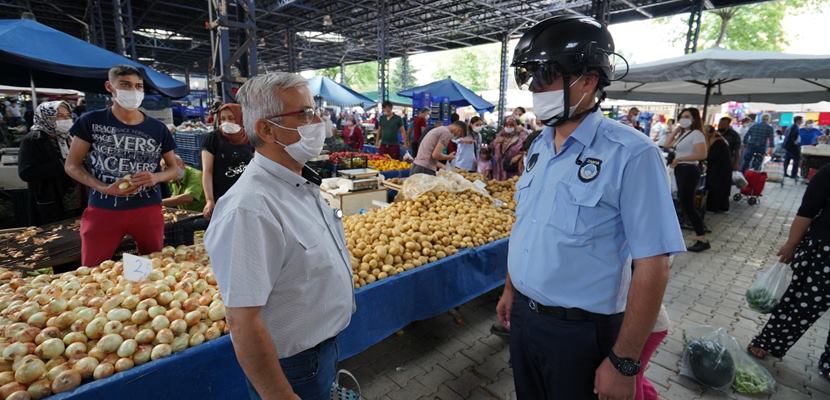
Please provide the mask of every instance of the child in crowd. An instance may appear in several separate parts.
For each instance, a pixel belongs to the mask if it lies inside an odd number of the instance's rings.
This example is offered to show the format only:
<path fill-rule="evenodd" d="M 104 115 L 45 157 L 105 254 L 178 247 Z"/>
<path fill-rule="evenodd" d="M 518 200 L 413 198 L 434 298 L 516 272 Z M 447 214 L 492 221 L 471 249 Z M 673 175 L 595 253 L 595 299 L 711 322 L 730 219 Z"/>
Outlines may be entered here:
<path fill-rule="evenodd" d="M 481 175 L 486 179 L 492 179 L 492 170 L 491 151 L 490 147 L 485 144 L 481 146 L 479 157 L 477 164 L 477 172 Z"/>

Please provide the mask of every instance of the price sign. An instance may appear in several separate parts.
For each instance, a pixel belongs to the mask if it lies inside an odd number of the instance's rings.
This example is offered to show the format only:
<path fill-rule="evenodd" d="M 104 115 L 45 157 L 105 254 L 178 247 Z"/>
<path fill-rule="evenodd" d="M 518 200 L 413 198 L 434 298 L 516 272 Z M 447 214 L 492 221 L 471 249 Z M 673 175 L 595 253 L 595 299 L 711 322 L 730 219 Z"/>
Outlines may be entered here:
<path fill-rule="evenodd" d="M 124 275 L 125 278 L 131 281 L 137 282 L 146 279 L 152 271 L 152 262 L 149 258 L 135 256 L 135 255 L 124 253 L 123 255 Z"/>

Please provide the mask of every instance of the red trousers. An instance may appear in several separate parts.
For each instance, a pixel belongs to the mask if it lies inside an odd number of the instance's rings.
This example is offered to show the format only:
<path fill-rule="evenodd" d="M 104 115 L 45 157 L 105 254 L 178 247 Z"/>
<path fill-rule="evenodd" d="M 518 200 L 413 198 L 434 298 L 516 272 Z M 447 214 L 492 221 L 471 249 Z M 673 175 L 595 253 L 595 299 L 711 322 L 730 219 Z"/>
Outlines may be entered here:
<path fill-rule="evenodd" d="M 121 243 L 125 235 L 130 235 L 136 242 L 139 254 L 147 254 L 161 250 L 163 246 L 164 222 L 161 205 L 152 205 L 135 209 L 123 210 L 111 210 L 88 206 L 82 215 L 80 231 L 82 244 L 81 249 L 81 263 L 85 266 L 96 266 L 102 262 L 111 258 Z"/>
<path fill-rule="evenodd" d="M 648 379 L 644 376 L 646 368 L 652 356 L 657 349 L 668 334 L 668 331 L 660 331 L 651 333 L 642 351 L 640 359 L 641 366 L 641 370 L 636 377 L 636 393 L 635 400 L 658 400 L 659 397 L 657 392 Z"/>
<path fill-rule="evenodd" d="M 378 150 L 378 155 L 383 155 L 388 154 L 392 159 L 399 160 L 401 159 L 400 150 L 400 145 L 395 145 L 381 144 Z"/>

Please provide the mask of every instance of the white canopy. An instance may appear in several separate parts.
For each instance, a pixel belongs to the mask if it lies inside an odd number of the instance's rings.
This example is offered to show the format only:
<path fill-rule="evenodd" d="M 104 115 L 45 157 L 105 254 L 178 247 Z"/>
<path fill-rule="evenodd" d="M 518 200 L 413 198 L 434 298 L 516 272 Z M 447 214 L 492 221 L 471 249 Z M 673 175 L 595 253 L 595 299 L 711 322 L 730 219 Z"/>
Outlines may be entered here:
<path fill-rule="evenodd" d="M 830 55 L 815 56 L 753 51 L 738 51 L 715 48 L 678 57 L 631 66 L 629 74 L 607 88 L 608 99 L 654 101 L 693 104 L 719 104 L 729 101 L 774 103 L 778 104 L 809 103 L 830 100 Z M 619 73 L 625 69 L 617 67 Z"/>

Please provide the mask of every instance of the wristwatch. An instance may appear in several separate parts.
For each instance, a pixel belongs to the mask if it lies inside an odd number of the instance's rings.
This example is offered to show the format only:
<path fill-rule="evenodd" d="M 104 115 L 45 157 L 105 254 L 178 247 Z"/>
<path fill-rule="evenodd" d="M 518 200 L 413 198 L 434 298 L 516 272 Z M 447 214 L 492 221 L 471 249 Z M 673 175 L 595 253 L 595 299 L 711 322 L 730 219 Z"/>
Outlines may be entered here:
<path fill-rule="evenodd" d="M 616 355 L 613 351 L 609 351 L 609 360 L 616 369 L 623 375 L 629 377 L 637 375 L 640 371 L 641 367 L 640 362 L 627 358 L 621 358 Z"/>

